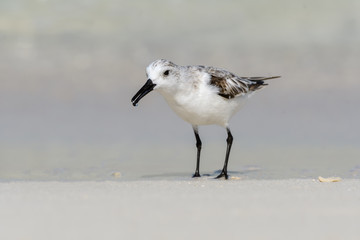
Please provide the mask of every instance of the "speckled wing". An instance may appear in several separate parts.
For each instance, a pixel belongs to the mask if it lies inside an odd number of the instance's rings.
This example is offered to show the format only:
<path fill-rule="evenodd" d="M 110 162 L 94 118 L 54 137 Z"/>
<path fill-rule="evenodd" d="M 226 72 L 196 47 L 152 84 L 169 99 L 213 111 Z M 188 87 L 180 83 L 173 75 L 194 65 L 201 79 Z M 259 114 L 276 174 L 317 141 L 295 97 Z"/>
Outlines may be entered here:
<path fill-rule="evenodd" d="M 280 76 L 266 77 L 239 77 L 228 71 L 211 67 L 207 67 L 206 72 L 210 74 L 210 84 L 218 88 L 219 90 L 218 95 L 219 95 L 227 99 L 231 99 L 259 89 L 267 85 L 264 81 L 270 79 L 277 78 Z"/>

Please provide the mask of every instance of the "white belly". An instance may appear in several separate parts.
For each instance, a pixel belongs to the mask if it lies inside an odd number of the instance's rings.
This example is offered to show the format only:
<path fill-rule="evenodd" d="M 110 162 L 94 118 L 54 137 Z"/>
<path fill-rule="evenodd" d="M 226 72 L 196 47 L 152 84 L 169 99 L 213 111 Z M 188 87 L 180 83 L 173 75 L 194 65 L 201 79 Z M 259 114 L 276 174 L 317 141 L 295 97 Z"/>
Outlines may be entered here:
<path fill-rule="evenodd" d="M 243 106 L 244 100 L 248 97 L 239 97 L 232 99 L 226 99 L 218 95 L 213 92 L 207 92 L 200 94 L 191 94 L 185 95 L 171 96 L 164 94 L 163 95 L 166 100 L 171 108 L 184 120 L 188 122 L 193 125 L 208 125 L 213 124 L 220 125 L 226 127 L 230 118 Z"/>

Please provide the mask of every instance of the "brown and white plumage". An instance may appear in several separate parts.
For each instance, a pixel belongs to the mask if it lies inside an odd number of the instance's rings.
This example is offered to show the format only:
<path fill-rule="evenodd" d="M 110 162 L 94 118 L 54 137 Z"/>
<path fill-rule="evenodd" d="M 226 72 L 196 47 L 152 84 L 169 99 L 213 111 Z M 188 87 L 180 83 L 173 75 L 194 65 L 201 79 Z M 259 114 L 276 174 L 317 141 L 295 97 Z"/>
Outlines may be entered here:
<path fill-rule="evenodd" d="M 210 75 L 210 84 L 216 86 L 219 90 L 219 95 L 225 98 L 230 99 L 242 95 L 246 94 L 253 91 L 258 90 L 267 85 L 269 85 L 263 82 L 270 79 L 279 78 L 279 76 L 265 77 L 240 77 L 226 70 L 218 68 L 201 66 L 198 66 L 198 69 L 202 69 Z"/>
<path fill-rule="evenodd" d="M 232 142 L 232 136 L 228 124 L 230 119 L 241 107 L 249 95 L 267 84 L 263 81 L 270 79 L 277 78 L 280 76 L 266 77 L 240 77 L 228 71 L 219 68 L 202 66 L 179 66 L 167 60 L 162 59 L 152 62 L 146 69 L 148 80 L 144 86 L 138 91 L 132 99 L 133 106 L 136 106 L 139 100 L 148 93 L 153 90 L 157 90 L 165 99 L 171 108 L 183 119 L 192 125 L 195 133 L 198 151 L 197 166 L 194 176 L 199 177 L 199 163 L 201 143 L 198 133 L 198 125 L 204 125 L 215 124 L 223 126 L 227 129 L 228 137 L 227 141 L 228 145 L 225 163 L 222 172 L 218 177 L 223 177 L 227 178 L 227 163 Z"/>

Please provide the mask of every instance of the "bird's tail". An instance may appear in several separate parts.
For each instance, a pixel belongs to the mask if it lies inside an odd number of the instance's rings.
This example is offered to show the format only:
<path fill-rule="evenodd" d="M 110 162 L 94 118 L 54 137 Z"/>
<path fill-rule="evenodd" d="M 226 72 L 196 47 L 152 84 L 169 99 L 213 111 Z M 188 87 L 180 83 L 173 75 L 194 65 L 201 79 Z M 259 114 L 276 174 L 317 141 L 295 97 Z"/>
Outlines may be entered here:
<path fill-rule="evenodd" d="M 251 81 L 253 83 L 249 86 L 249 90 L 252 91 L 258 90 L 267 85 L 269 85 L 263 81 L 276 78 L 280 78 L 280 76 L 272 76 L 270 77 L 248 77 L 247 79 Z"/>

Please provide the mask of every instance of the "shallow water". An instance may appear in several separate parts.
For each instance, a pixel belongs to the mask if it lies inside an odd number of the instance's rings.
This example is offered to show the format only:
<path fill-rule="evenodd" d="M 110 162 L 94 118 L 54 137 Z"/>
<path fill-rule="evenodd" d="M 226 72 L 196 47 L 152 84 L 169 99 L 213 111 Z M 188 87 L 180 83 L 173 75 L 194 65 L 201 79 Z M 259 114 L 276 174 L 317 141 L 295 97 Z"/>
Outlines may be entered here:
<path fill-rule="evenodd" d="M 2 167 L 0 173 L 2 181 L 19 180 L 59 180 L 63 181 L 102 180 L 113 180 L 117 181 L 128 180 L 190 179 L 195 169 L 196 148 L 191 144 L 173 146 L 170 141 L 168 145 L 138 146 L 135 152 L 133 148 L 126 148 L 122 146 L 94 146 L 90 147 L 78 146 L 69 146 L 68 148 L 58 149 L 53 146 L 46 149 L 41 146 L 35 151 L 35 147 L 26 149 L 3 149 Z M 300 178 L 310 178 L 337 176 L 344 178 L 360 178 L 359 149 L 344 147 L 321 148 L 307 147 L 265 146 L 260 149 L 244 146 L 234 143 L 234 148 L 231 154 L 229 164 L 229 172 L 230 176 L 246 179 L 277 179 Z M 200 171 L 205 178 L 212 178 L 218 175 L 223 163 L 225 146 L 218 146 L 211 144 L 203 147 Z M 13 160 L 4 162 L 4 157 Z"/>

